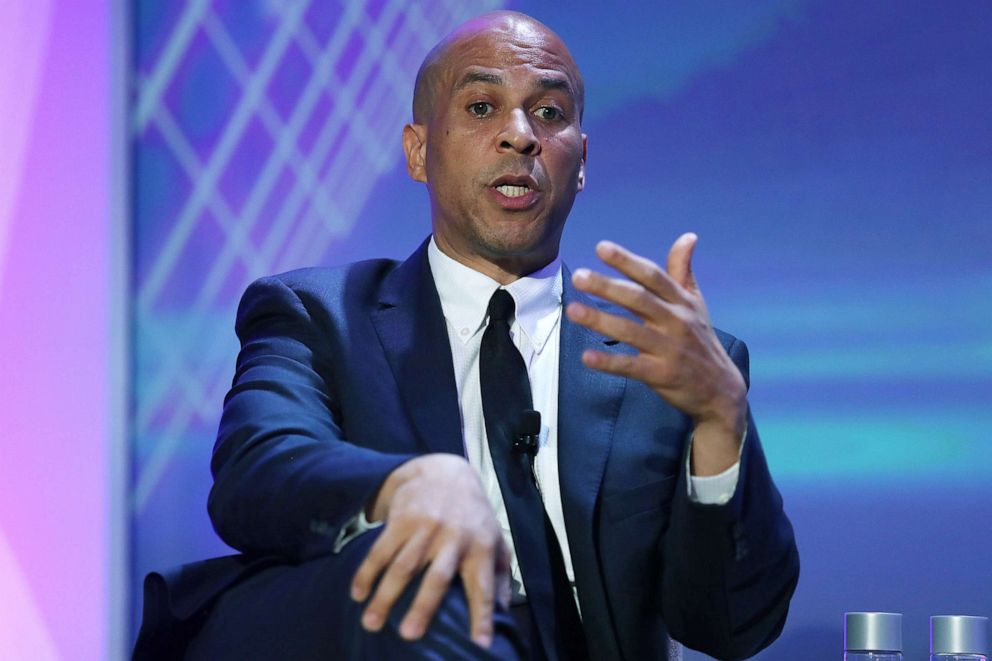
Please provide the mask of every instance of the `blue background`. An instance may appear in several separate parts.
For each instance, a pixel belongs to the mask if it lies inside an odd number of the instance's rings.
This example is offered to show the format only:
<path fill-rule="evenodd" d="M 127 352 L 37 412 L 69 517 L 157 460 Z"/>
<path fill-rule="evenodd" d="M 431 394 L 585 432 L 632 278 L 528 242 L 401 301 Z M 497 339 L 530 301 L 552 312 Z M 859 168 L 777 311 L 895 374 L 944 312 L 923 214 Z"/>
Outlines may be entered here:
<path fill-rule="evenodd" d="M 659 260 L 683 230 L 700 234 L 694 267 L 715 324 L 749 342 L 752 368 L 751 402 L 770 462 L 798 535 L 803 571 L 786 631 L 762 659 L 840 659 L 844 610 L 903 611 L 908 659 L 926 655 L 928 615 L 951 613 L 992 615 L 992 577 L 989 473 L 992 469 L 992 9 L 988 2 L 766 2 L 511 4 L 551 25 L 569 45 L 585 76 L 588 97 L 583 127 L 589 138 L 587 182 L 567 225 L 562 254 L 571 266 L 594 266 L 593 245 L 606 237 Z M 224 552 L 204 516 L 209 448 L 237 347 L 231 330 L 236 299 L 252 277 L 297 266 L 409 254 L 430 230 L 426 193 L 400 167 L 400 127 L 408 120 L 412 75 L 430 44 L 459 20 L 496 4 L 480 2 L 453 9 L 442 3 L 286 3 L 301 10 L 300 27 L 275 3 L 215 3 L 194 18 L 176 3 L 139 2 L 135 18 L 135 362 L 134 476 L 135 584 L 148 569 Z M 177 42 L 185 49 L 158 95 L 153 88 Z M 292 36 L 266 70 L 266 54 L 286 25 Z M 238 129 L 238 106 L 254 93 L 263 97 Z M 319 98 L 308 106 L 306 80 L 320 82 Z M 183 20 L 197 22 L 191 37 L 177 41 Z M 331 70 L 317 65 L 318 53 L 331 53 Z"/>

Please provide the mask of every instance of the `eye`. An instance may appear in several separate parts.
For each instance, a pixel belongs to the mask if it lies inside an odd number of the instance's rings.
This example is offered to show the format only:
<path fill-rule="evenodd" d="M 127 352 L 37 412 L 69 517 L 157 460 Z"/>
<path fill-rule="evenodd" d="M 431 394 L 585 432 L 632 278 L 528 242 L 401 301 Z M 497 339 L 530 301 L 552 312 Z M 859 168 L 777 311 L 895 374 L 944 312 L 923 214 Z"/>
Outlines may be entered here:
<path fill-rule="evenodd" d="M 468 111 L 473 115 L 477 117 L 485 117 L 492 113 L 494 107 L 489 102 L 474 102 L 468 106 Z"/>
<path fill-rule="evenodd" d="M 543 106 L 538 109 L 536 113 L 539 118 L 545 121 L 551 122 L 563 119 L 563 112 L 552 106 Z"/>

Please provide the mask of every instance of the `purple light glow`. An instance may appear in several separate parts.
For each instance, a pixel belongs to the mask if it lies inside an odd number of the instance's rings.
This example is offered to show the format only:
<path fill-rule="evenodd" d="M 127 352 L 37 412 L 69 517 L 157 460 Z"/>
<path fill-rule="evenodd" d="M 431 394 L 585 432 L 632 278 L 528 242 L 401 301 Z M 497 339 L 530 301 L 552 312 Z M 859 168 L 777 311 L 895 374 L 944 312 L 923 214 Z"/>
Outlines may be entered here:
<path fill-rule="evenodd" d="M 0 173 L 8 188 L 0 187 L 0 257 L 0 490 L 0 658 L 108 658 L 109 567 L 110 345 L 111 134 L 110 45 L 111 11 L 108 4 L 94 1 L 57 4 L 30 0 L 0 3 L 0 25 L 13 34 L 0 36 L 0 106 L 4 119 L 0 128 Z"/>

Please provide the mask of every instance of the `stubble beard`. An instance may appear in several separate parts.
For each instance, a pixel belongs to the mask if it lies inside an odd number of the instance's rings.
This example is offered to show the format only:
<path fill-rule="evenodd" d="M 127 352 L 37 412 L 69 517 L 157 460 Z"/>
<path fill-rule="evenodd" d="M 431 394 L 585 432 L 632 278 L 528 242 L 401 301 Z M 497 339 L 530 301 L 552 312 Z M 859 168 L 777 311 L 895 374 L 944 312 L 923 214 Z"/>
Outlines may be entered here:
<path fill-rule="evenodd" d="M 470 231 L 469 240 L 476 253 L 507 271 L 516 272 L 537 270 L 553 260 L 558 253 L 560 236 L 553 236 L 553 221 L 545 215 L 526 221 L 510 219 L 487 222 L 478 218 L 470 218 L 468 224 Z"/>

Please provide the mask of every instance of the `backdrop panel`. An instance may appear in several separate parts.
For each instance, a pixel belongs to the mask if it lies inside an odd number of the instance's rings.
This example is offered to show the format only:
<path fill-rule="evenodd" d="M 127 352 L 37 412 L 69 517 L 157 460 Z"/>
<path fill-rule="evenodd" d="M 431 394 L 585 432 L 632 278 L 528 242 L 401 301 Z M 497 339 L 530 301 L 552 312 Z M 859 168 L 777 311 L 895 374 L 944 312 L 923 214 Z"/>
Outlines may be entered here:
<path fill-rule="evenodd" d="M 752 350 L 752 406 L 799 539 L 804 567 L 790 622 L 780 641 L 761 659 L 833 659 L 840 655 L 844 610 L 893 610 L 906 613 L 906 647 L 912 658 L 926 654 L 926 616 L 942 611 L 992 615 L 988 473 L 992 463 L 992 84 L 992 6 L 984 2 L 888 3 L 764 0 L 753 2 L 582 4 L 512 3 L 552 25 L 571 46 L 587 82 L 588 184 L 573 209 L 563 249 L 570 266 L 594 265 L 594 242 L 610 237 L 659 260 L 682 230 L 701 235 L 695 268 L 716 324 L 747 340 Z M 493 5 L 482 3 L 142 3 L 137 14 L 134 118 L 136 350 L 134 441 L 135 584 L 147 569 L 223 552 L 204 515 L 210 447 L 237 348 L 232 330 L 236 300 L 252 277 L 304 265 L 408 254 L 429 231 L 427 195 L 400 167 L 400 129 L 408 117 L 413 72 L 429 45 L 458 20 Z"/>
<path fill-rule="evenodd" d="M 115 97 L 113 13 L 108 3 L 86 0 L 66 4 L 46 0 L 3 0 L 0 4 L 0 660 L 114 659 L 124 652 L 124 573 L 123 444 L 118 422 L 123 416 L 124 386 L 116 380 L 126 353 L 121 338 L 123 290 L 117 239 L 126 222 L 114 200 Z"/>

